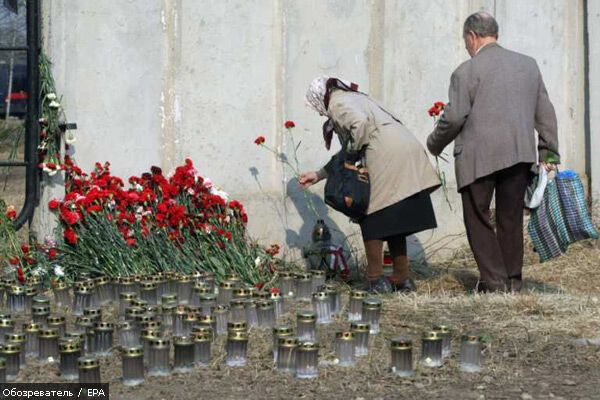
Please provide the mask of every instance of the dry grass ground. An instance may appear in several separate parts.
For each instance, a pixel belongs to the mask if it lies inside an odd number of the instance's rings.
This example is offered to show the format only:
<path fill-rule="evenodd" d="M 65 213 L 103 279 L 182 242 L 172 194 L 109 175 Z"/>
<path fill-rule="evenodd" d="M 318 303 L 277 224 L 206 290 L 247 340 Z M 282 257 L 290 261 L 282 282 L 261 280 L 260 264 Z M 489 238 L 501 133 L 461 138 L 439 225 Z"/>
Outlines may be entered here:
<path fill-rule="evenodd" d="M 474 265 L 467 252 L 448 264 L 417 268 L 419 274 L 429 276 L 418 279 L 419 289 L 415 294 L 385 296 L 382 323 L 382 333 L 371 340 L 371 355 L 360 360 L 355 368 L 348 369 L 330 365 L 322 365 L 319 379 L 305 381 L 281 374 L 273 369 L 270 353 L 271 334 L 257 329 L 251 332 L 249 363 L 245 368 L 224 367 L 223 338 L 214 343 L 214 360 L 211 367 L 167 378 L 150 378 L 138 388 L 125 388 L 119 381 L 121 370 L 119 358 L 115 356 L 102 360 L 102 380 L 109 382 L 112 399 L 452 399 L 600 399 L 600 270 L 600 250 L 596 242 L 589 241 L 573 245 L 564 257 L 539 266 L 533 254 L 527 253 L 526 292 L 520 295 L 474 295 L 465 291 L 476 279 Z M 454 329 L 453 354 L 441 368 L 431 370 L 418 367 L 413 378 L 398 378 L 389 373 L 389 338 L 400 334 L 414 339 L 416 357 L 420 352 L 419 335 L 435 323 L 446 323 Z M 460 372 L 457 361 L 460 332 L 477 331 L 491 339 L 484 351 L 485 363 L 483 372 L 474 375 Z M 33 363 L 18 379 L 24 382 L 60 381 L 56 366 L 48 367 Z M 349 327 L 347 321 L 339 320 L 321 329 L 318 334 L 322 346 L 321 359 L 332 359 L 332 344 L 335 331 Z M 292 313 L 284 317 L 284 322 L 292 322 Z M 295 310 L 305 305 L 294 305 Z"/>

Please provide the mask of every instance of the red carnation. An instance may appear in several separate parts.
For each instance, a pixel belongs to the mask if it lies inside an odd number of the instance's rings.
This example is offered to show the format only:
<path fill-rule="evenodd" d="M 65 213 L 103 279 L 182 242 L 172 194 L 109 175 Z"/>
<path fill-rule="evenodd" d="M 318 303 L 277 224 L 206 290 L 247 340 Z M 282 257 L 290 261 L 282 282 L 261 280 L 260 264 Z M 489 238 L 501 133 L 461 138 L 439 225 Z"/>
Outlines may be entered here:
<path fill-rule="evenodd" d="M 14 256 L 9 259 L 9 263 L 12 265 L 18 265 L 19 263 L 20 262 L 18 257 Z"/>
<path fill-rule="evenodd" d="M 30 250 L 29 246 L 26 244 L 22 244 L 21 247 L 21 249 L 24 254 L 28 254 Z"/>
<path fill-rule="evenodd" d="M 286 129 L 290 129 L 295 127 L 295 123 L 293 121 L 289 120 L 287 121 L 286 121 L 284 125 Z"/>
<path fill-rule="evenodd" d="M 433 106 L 428 110 L 428 114 L 433 117 L 434 116 L 439 116 L 440 114 L 444 109 L 446 105 L 444 102 L 438 101 L 433 104 Z"/>
<path fill-rule="evenodd" d="M 22 268 L 20 267 L 16 269 L 17 274 L 17 278 L 20 283 L 24 283 L 25 281 L 24 273 Z"/>
<path fill-rule="evenodd" d="M 53 210 L 58 209 L 60 205 L 60 201 L 56 200 L 57 199 L 53 199 L 49 201 L 48 205 L 49 209 Z"/>
<path fill-rule="evenodd" d="M 56 169 L 56 164 L 51 162 L 47 162 L 49 163 L 46 163 L 46 167 L 49 169 L 53 170 Z"/>
<path fill-rule="evenodd" d="M 50 248 L 48 252 L 48 257 L 50 260 L 54 260 L 56 257 L 57 252 L 55 248 Z"/>
<path fill-rule="evenodd" d="M 64 232 L 64 237 L 68 244 L 75 245 L 77 242 L 77 236 L 75 232 L 72 228 L 67 228 Z"/>
<path fill-rule="evenodd" d="M 264 143 L 266 140 L 267 139 L 263 136 L 258 136 L 254 141 L 254 142 L 256 145 L 260 145 Z"/>
<path fill-rule="evenodd" d="M 17 214 L 15 209 L 14 206 L 9 206 L 8 208 L 7 206 L 6 217 L 12 220 L 15 219 Z"/>

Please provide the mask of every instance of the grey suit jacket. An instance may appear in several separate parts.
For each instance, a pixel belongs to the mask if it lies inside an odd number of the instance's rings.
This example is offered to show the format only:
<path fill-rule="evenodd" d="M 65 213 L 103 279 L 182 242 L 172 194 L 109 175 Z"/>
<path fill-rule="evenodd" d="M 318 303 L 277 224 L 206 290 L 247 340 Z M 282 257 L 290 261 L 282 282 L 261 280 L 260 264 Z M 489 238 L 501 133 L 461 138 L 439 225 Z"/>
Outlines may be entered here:
<path fill-rule="evenodd" d="M 554 108 L 549 99 L 539 68 L 533 58 L 505 49 L 495 43 L 485 46 L 471 59 L 460 65 L 452 74 L 449 92 L 449 101 L 435 129 L 428 137 L 427 146 L 433 155 L 439 155 L 450 142 L 455 141 L 454 152 L 457 183 L 459 191 L 479 178 L 522 162 L 536 163 L 535 129 L 539 135 L 538 146 L 539 160 L 546 160 L 549 154 L 553 153 L 558 163 L 558 145 L 557 122 Z"/>

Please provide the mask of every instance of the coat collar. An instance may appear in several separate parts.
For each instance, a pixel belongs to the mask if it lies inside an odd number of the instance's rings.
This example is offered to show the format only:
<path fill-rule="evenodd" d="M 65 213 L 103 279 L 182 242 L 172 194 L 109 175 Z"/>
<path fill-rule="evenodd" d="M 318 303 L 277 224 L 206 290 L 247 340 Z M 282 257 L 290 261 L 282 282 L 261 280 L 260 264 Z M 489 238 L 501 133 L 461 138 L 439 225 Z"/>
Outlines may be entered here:
<path fill-rule="evenodd" d="M 492 48 L 502 47 L 496 42 L 492 42 L 485 45 L 480 48 L 475 55 L 475 57 L 480 54 L 484 51 L 485 51 Z"/>

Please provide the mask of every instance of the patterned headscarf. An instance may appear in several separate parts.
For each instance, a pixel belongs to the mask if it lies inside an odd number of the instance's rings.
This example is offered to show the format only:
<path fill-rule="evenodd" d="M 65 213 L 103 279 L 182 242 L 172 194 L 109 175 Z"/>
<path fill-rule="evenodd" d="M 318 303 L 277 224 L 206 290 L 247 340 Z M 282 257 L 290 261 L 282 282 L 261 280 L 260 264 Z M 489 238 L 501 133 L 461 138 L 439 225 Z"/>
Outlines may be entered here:
<path fill-rule="evenodd" d="M 327 109 L 324 102 L 327 89 L 326 87 L 327 81 L 331 78 L 327 76 L 322 76 L 314 79 L 311 83 L 305 97 L 307 104 L 322 116 L 327 116 L 328 114 Z"/>
<path fill-rule="evenodd" d="M 311 83 L 305 97 L 307 104 L 321 115 L 329 118 L 323 125 L 323 136 L 325 141 L 325 145 L 328 151 L 329 150 L 334 130 L 334 125 L 328 110 L 329 97 L 331 88 L 335 88 L 347 91 L 358 91 L 358 85 L 349 81 L 326 76 L 322 76 L 314 79 Z"/>

